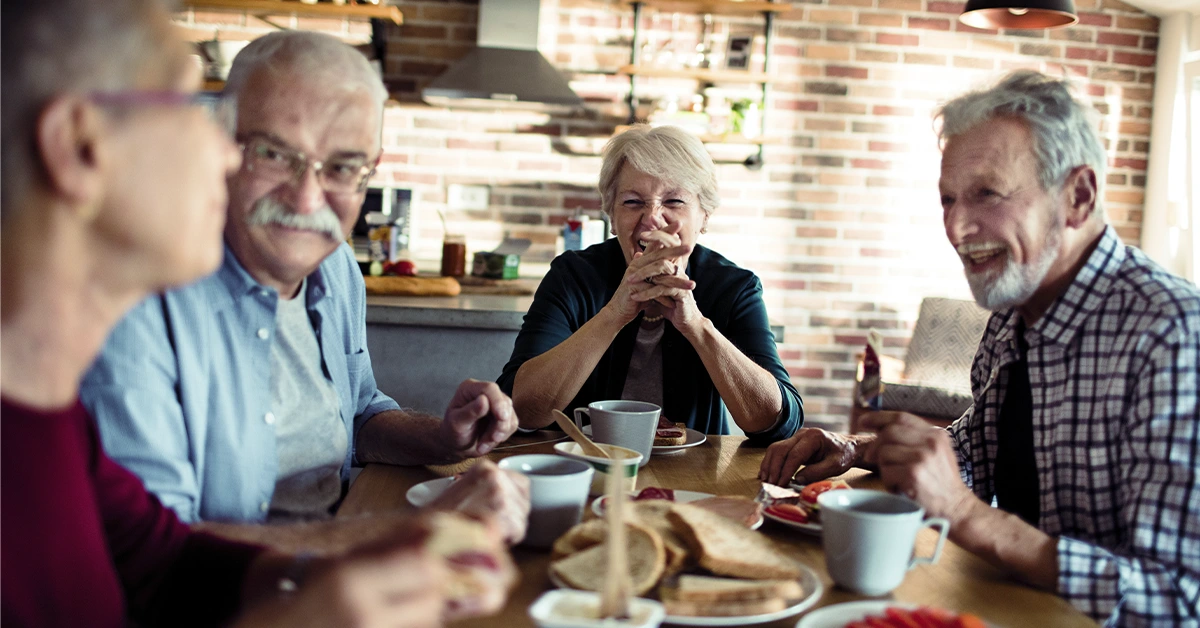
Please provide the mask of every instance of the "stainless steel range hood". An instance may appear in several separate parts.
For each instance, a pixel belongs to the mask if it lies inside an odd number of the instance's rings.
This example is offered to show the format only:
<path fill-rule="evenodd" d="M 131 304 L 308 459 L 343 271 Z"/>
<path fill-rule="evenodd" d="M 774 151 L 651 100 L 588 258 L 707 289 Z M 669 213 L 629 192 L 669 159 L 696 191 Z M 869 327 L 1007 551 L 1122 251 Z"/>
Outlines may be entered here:
<path fill-rule="evenodd" d="M 431 105 L 458 108 L 515 109 L 565 113 L 582 107 L 582 101 L 571 89 L 563 76 L 537 50 L 540 0 L 481 0 L 479 12 L 477 47 L 433 81 L 422 92 L 422 99 Z"/>

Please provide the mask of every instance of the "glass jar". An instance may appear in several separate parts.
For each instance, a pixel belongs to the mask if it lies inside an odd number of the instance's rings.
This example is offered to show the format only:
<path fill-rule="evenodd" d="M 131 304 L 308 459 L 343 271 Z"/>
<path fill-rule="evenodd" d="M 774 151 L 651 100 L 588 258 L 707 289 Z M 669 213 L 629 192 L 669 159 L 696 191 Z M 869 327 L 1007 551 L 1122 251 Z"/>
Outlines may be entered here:
<path fill-rule="evenodd" d="M 465 275 L 466 261 L 466 240 L 464 235 L 448 234 L 444 236 L 441 265 L 441 276 L 461 277 Z"/>

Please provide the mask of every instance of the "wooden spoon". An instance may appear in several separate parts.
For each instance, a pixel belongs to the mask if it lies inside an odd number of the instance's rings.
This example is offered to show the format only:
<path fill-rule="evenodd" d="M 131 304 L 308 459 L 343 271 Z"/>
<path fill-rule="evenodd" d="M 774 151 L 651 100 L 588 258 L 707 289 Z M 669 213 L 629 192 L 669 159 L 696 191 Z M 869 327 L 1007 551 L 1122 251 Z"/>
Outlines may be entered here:
<path fill-rule="evenodd" d="M 552 411 L 556 422 L 560 428 L 582 448 L 584 454 L 590 456 L 604 458 L 611 458 L 607 451 L 600 447 L 584 434 L 582 431 L 572 420 L 559 410 L 555 409 Z"/>
<path fill-rule="evenodd" d="M 607 558 L 607 569 L 602 590 L 599 611 L 599 618 L 628 619 L 631 615 L 632 584 L 628 563 L 624 511 L 627 498 L 623 478 L 623 462 L 617 462 L 610 470 L 606 484 Z M 616 466 L 622 467 L 619 471 Z"/>

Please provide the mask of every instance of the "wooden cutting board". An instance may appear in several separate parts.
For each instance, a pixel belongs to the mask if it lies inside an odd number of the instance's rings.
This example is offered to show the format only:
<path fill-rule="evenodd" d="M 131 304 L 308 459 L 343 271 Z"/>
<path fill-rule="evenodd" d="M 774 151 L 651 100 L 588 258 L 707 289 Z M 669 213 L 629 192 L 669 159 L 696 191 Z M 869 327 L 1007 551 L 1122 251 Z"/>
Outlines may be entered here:
<path fill-rule="evenodd" d="M 479 294 L 525 296 L 533 295 L 539 282 L 533 279 L 521 279 L 505 280 L 484 278 L 472 276 L 465 276 L 458 279 L 463 294 Z"/>

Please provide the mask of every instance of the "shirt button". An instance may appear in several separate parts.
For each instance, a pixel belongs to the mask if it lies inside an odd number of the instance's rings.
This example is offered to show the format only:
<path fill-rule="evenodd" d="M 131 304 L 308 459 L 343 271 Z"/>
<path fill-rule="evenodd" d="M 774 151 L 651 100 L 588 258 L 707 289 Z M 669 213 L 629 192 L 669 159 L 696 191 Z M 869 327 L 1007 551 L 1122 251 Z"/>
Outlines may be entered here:
<path fill-rule="evenodd" d="M 257 332 L 257 336 L 261 339 L 265 340 L 268 338 L 269 334 L 268 330 L 265 328 L 260 328 Z"/>
<path fill-rule="evenodd" d="M 267 412 L 264 416 L 264 420 L 266 424 L 271 425 L 275 424 L 275 415 L 271 412 Z"/>
<path fill-rule="evenodd" d="M 264 501 L 262 502 L 261 502 L 259 507 L 260 511 L 264 513 L 268 512 L 269 508 L 269 502 L 265 501 Z"/>

